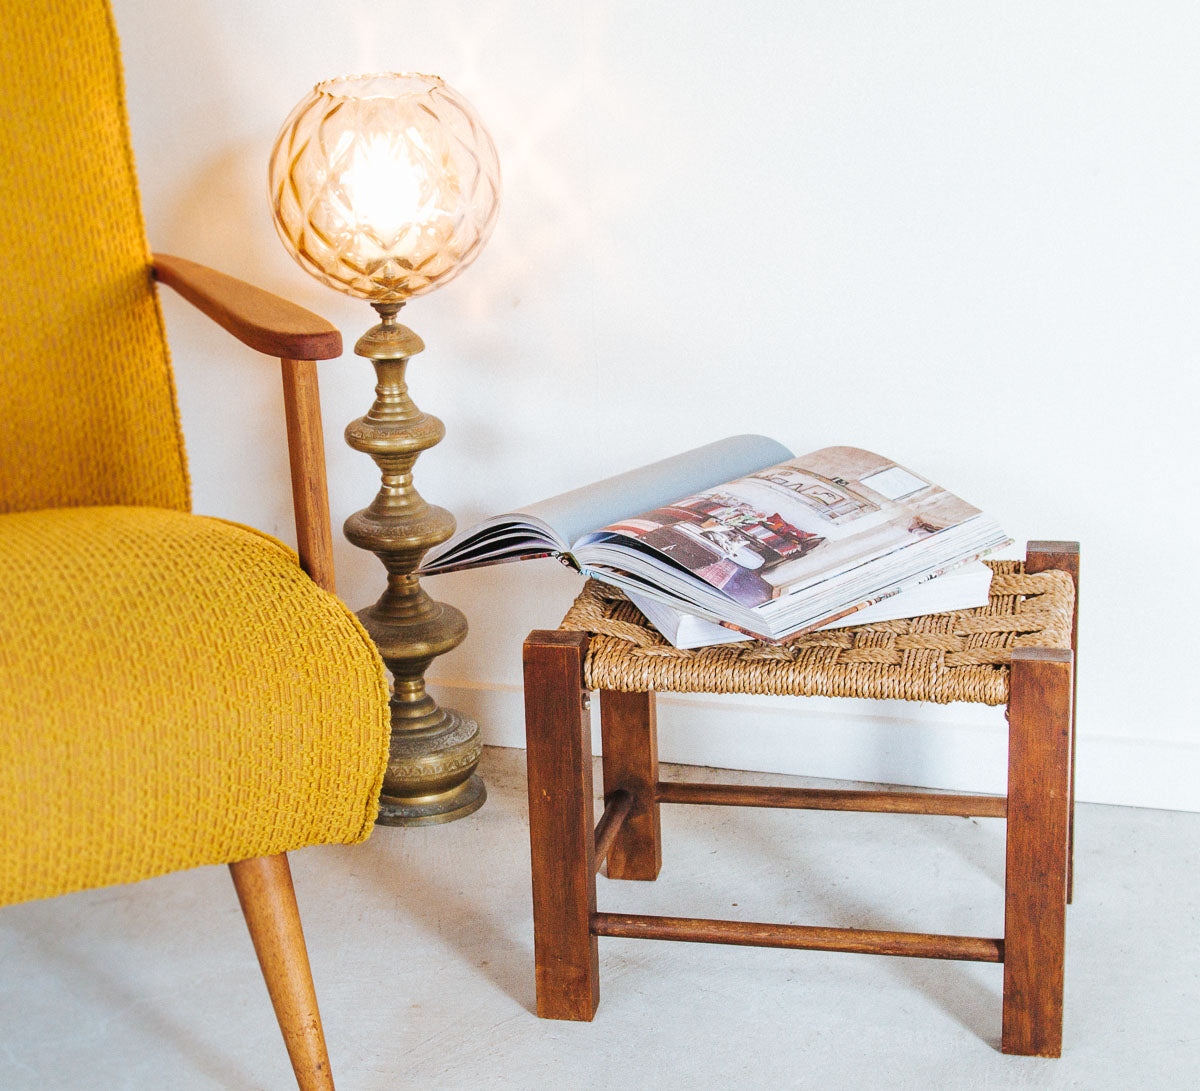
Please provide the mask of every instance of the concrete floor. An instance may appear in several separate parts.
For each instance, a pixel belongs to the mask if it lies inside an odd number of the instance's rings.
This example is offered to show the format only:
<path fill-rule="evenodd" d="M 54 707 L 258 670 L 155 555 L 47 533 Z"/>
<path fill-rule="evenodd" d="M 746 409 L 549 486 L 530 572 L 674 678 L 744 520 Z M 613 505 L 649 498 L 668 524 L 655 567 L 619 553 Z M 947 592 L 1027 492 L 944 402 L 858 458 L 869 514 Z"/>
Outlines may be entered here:
<path fill-rule="evenodd" d="M 318 847 L 293 855 L 293 866 L 336 1078 L 343 1091 L 408 1088 L 823 1088 L 1192 1087 L 1200 1085 L 1200 913 L 1197 903 L 1200 814 L 1094 806 L 1079 808 L 1076 899 L 1068 918 L 1065 1055 L 1055 1062 L 999 1054 L 1001 966 L 612 939 L 600 940 L 602 1004 L 591 1025 L 539 1021 L 534 1005 L 523 751 L 490 750 L 483 759 L 490 800 L 478 815 L 445 827 L 379 831 L 362 847 Z M 0 911 L 0 1089 L 277 1089 L 294 1085 L 225 868 L 212 868 Z M 999 821 L 667 806 L 663 875 L 656 884 L 600 882 L 601 909 L 989 935 L 1002 933 L 1003 824 Z M 781 778 L 673 768 L 666 775 L 762 782 Z"/>

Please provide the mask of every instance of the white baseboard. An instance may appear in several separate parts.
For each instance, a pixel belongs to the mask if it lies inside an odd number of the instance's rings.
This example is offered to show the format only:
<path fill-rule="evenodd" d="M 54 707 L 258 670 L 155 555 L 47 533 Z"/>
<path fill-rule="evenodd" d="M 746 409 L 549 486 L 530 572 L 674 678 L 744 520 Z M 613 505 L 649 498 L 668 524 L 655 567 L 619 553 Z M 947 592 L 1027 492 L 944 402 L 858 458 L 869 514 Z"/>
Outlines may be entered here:
<path fill-rule="evenodd" d="M 658 701 L 660 758 L 666 762 L 975 792 L 1004 793 L 1007 773 L 1004 710 L 964 704 L 942 706 L 844 700 L 662 695 Z M 1077 798 L 1082 801 L 1119 805 L 1200 811 L 1200 745 L 1171 739 L 1137 738 L 1089 732 L 1084 725 L 1077 743 Z M 440 702 L 476 718 L 486 745 L 525 747 L 522 696 L 519 687 L 429 681 Z M 593 751 L 599 753 L 598 711 L 593 705 Z"/>

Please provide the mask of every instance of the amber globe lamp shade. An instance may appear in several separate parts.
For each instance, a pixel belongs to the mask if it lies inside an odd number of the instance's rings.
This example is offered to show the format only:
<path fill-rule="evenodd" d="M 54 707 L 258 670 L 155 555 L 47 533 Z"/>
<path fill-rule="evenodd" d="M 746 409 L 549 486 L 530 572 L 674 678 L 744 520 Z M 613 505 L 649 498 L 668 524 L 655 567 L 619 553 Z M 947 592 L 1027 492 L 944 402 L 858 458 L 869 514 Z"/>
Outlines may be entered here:
<path fill-rule="evenodd" d="M 286 248 L 307 272 L 335 289 L 377 303 L 401 302 L 448 282 L 471 263 L 488 240 L 497 219 L 501 176 L 495 146 L 470 102 L 436 76 L 406 73 L 338 77 L 318 84 L 293 110 L 276 139 L 269 164 L 269 188 L 276 227 Z"/>
<path fill-rule="evenodd" d="M 321 83 L 296 106 L 279 133 L 269 163 L 269 190 L 276 228 L 287 249 L 305 270 L 330 287 L 370 302 L 382 320 L 359 339 L 354 352 L 371 360 L 376 372 L 376 399 L 369 411 L 346 427 L 346 443 L 375 460 L 383 482 L 373 502 L 347 519 L 343 528 L 350 543 L 376 554 L 388 572 L 387 585 L 378 602 L 356 613 L 393 677 L 390 753 L 381 793 L 378 822 L 391 825 L 425 825 L 450 821 L 474 812 L 487 794 L 476 769 L 482 750 L 477 724 L 462 713 L 441 707 L 425 689 L 424 672 L 434 658 L 461 644 L 468 622 L 458 609 L 430 598 L 415 575 L 425 551 L 451 537 L 456 524 L 449 511 L 427 504 L 413 486 L 412 467 L 420 453 L 441 441 L 443 422 L 419 409 L 408 394 L 406 371 L 410 358 L 424 348 L 420 337 L 395 319 L 404 302 L 450 281 L 471 263 L 487 241 L 497 218 L 500 183 L 496 149 L 471 104 L 437 77 L 414 74 L 346 76 Z"/>

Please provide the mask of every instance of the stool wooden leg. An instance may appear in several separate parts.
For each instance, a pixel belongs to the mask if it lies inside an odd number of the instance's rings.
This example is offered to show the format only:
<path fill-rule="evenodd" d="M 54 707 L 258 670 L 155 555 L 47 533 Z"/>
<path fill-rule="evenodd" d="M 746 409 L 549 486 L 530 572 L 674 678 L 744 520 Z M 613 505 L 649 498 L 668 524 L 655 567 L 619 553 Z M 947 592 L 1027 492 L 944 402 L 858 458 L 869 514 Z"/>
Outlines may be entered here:
<path fill-rule="evenodd" d="M 1067 572 L 1075 585 L 1075 601 L 1073 614 L 1071 646 L 1073 651 L 1071 771 L 1070 769 L 1070 817 L 1069 822 L 1067 900 L 1069 905 L 1073 899 L 1073 890 L 1075 827 L 1075 761 L 1076 741 L 1075 724 L 1078 675 L 1078 623 L 1080 604 L 1080 543 L 1067 541 L 1030 541 L 1027 547 L 1026 572 L 1038 572 L 1055 569 Z"/>
<path fill-rule="evenodd" d="M 609 878 L 624 880 L 655 880 L 662 868 L 660 810 L 657 799 L 658 761 L 655 698 L 653 693 L 630 693 L 602 690 L 600 694 L 604 792 L 606 798 L 619 789 L 627 791 L 633 799 L 633 805 L 608 853 L 607 872 Z"/>
<path fill-rule="evenodd" d="M 596 908 L 594 833 L 590 722 L 583 708 L 583 659 L 587 645 L 587 634 L 535 630 L 524 644 L 524 674 L 536 978 L 537 1014 L 542 1018 L 592 1020 L 599 997 L 597 940 L 589 929 Z"/>
<path fill-rule="evenodd" d="M 1006 1053 L 1055 1057 L 1061 1054 L 1065 923 L 1070 784 L 1072 652 L 1052 649 L 1018 649 L 1013 652 L 1009 712 L 1009 777 L 1008 782 L 1002 1050 Z"/>

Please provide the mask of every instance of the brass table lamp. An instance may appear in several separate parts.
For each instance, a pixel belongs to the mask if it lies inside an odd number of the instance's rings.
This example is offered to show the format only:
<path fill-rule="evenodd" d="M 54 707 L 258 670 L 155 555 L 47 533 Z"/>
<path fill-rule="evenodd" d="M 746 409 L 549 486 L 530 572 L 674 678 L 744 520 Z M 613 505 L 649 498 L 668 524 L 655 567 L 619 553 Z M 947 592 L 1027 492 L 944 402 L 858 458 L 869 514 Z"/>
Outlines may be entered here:
<path fill-rule="evenodd" d="M 414 573 L 425 551 L 451 536 L 456 525 L 450 512 L 426 503 L 411 484 L 415 458 L 444 438 L 443 422 L 419 410 L 408 395 L 405 374 L 409 358 L 424 348 L 422 339 L 395 319 L 404 302 L 448 282 L 471 263 L 487 241 L 497 218 L 500 182 L 495 147 L 470 103 L 437 77 L 417 74 L 375 74 L 337 78 L 320 83 L 298 104 L 281 129 L 270 159 L 269 186 L 276 227 L 287 249 L 305 270 L 332 288 L 369 301 L 382 319 L 356 343 L 355 352 L 371 360 L 377 373 L 376 399 L 369 412 L 346 427 L 346 443 L 372 457 L 382 473 L 382 487 L 370 505 L 348 518 L 343 529 L 350 543 L 377 554 L 387 570 L 387 586 L 377 603 L 357 613 L 393 676 L 391 749 L 377 822 L 395 825 L 423 825 L 453 820 L 479 809 L 487 795 L 476 770 L 481 750 L 477 724 L 454 710 L 440 708 L 425 688 L 424 673 L 433 658 L 458 646 L 467 634 L 467 621 L 457 609 L 434 601 L 422 590 Z"/>

